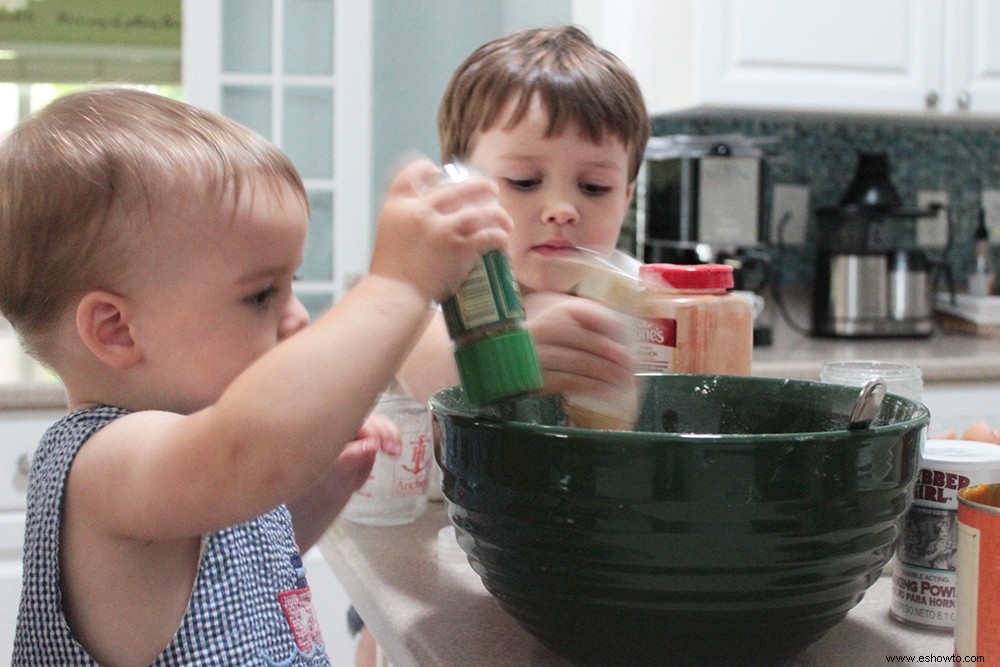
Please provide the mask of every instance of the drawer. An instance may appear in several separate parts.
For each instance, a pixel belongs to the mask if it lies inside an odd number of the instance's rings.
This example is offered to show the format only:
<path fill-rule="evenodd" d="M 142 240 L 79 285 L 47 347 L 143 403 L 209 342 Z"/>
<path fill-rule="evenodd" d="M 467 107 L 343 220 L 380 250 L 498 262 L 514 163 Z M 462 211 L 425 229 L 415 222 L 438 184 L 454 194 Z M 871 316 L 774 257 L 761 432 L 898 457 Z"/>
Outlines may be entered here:
<path fill-rule="evenodd" d="M 14 564 L 19 567 L 22 556 L 25 521 L 25 513 L 18 511 L 11 512 L 0 512 L 0 565 Z"/>
<path fill-rule="evenodd" d="M 59 411 L 43 411 L 28 410 L 24 411 L 0 411 L 0 511 L 9 510 L 19 510 L 25 507 L 27 475 L 31 457 L 46 429 L 66 413 Z"/>

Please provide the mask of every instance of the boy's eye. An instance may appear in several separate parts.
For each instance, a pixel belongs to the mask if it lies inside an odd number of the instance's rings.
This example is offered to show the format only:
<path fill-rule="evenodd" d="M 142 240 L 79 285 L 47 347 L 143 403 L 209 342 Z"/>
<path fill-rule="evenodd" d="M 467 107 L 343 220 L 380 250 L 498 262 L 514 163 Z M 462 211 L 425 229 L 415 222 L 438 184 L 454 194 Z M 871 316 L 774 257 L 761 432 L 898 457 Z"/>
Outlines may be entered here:
<path fill-rule="evenodd" d="M 515 189 L 524 190 L 530 189 L 540 183 L 540 179 L 523 179 L 505 178 L 505 182 Z"/>
<path fill-rule="evenodd" d="M 611 186 L 607 186 L 589 183 L 581 183 L 580 188 L 586 193 L 592 195 L 599 195 L 607 193 L 612 189 Z"/>

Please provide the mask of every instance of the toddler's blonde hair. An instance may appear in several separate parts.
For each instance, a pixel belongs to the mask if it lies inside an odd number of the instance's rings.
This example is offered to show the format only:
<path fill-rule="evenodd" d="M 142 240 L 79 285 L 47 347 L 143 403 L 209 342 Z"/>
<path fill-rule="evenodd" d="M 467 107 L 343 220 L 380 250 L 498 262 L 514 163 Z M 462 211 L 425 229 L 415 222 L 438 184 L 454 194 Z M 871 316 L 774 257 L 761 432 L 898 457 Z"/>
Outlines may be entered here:
<path fill-rule="evenodd" d="M 13 325 L 31 351 L 44 361 L 43 336 L 66 306 L 91 289 L 110 289 L 128 265 L 130 251 L 142 238 L 155 212 L 177 197 L 202 198 L 209 207 L 236 200 L 250 180 L 276 188 L 288 185 L 307 202 L 302 180 L 288 157 L 269 141 L 230 119 L 163 96 L 116 86 L 74 93 L 56 100 L 12 131 L 0 144 L 0 311 Z"/>

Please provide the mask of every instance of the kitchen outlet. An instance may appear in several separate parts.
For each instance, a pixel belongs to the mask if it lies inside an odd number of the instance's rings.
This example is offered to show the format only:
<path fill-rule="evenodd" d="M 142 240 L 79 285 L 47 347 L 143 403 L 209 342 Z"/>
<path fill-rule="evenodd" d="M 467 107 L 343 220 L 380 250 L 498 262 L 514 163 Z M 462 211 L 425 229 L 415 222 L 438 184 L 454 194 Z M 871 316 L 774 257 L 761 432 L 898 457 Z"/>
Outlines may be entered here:
<path fill-rule="evenodd" d="M 809 188 L 803 185 L 787 184 L 776 184 L 773 191 L 770 226 L 770 240 L 771 244 L 800 245 L 805 244 L 807 223 L 809 215 Z"/>
<path fill-rule="evenodd" d="M 917 197 L 917 208 L 922 209 L 928 209 L 936 203 L 942 207 L 934 217 L 922 217 L 917 219 L 916 228 L 916 242 L 919 247 L 927 249 L 943 249 L 948 245 L 949 235 L 948 213 L 947 208 L 949 200 L 946 192 L 940 191 L 919 191 Z"/>
<path fill-rule="evenodd" d="M 984 190 L 981 194 L 981 203 L 985 216 L 985 225 L 988 231 L 990 245 L 995 246 L 1000 245 L 1000 190 Z"/>

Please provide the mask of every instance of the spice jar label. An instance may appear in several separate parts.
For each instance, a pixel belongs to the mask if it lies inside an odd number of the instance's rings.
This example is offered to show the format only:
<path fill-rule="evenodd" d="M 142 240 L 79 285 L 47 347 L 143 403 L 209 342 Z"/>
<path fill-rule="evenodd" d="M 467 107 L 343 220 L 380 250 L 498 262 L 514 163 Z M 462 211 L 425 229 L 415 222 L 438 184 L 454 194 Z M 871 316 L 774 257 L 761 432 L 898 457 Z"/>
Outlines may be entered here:
<path fill-rule="evenodd" d="M 636 370 L 640 373 L 672 373 L 676 367 L 677 341 L 677 321 L 672 318 L 636 318 L 635 323 L 635 342 Z"/>
<path fill-rule="evenodd" d="M 454 297 L 443 304 L 443 310 L 449 332 L 454 336 L 487 325 L 525 318 L 518 287 L 514 278 L 509 258 L 505 254 L 498 252 L 490 252 L 482 257 Z"/>

